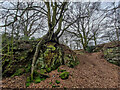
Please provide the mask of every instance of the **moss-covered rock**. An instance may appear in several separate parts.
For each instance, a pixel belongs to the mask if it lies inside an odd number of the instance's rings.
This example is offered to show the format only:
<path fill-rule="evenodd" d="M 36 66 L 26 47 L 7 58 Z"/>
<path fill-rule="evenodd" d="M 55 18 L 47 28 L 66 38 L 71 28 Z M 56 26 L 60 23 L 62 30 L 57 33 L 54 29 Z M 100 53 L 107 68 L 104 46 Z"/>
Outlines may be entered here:
<path fill-rule="evenodd" d="M 63 72 L 60 74 L 60 78 L 64 80 L 64 79 L 68 79 L 69 76 L 69 72 Z"/>
<path fill-rule="evenodd" d="M 6 46 L 4 49 L 3 55 L 7 53 L 7 55 L 3 57 L 2 64 L 2 70 L 3 76 L 9 76 L 22 75 L 20 74 L 31 72 L 31 66 L 33 58 L 33 56 L 35 52 L 35 46 L 37 45 L 38 41 L 15 41 L 13 44 L 13 56 L 12 56 L 10 51 L 9 54 Z M 59 44 L 54 42 L 47 42 L 41 47 L 40 52 L 37 59 L 35 63 L 35 69 L 34 76 L 36 77 L 41 76 L 45 78 L 49 77 L 48 73 L 52 71 L 53 70 L 57 69 L 60 65 L 64 64 L 70 67 L 74 67 L 76 65 L 77 61 L 76 57 L 72 54 L 73 52 L 68 53 L 70 54 L 63 53 L 65 52 L 64 49 L 66 49 Z M 12 45 L 9 45 L 10 50 L 12 47 Z M 68 49 L 65 51 L 69 51 L 69 47 Z M 22 69 L 24 70 L 21 70 Z"/>
<path fill-rule="evenodd" d="M 35 83 L 40 83 L 41 82 L 41 78 L 40 77 L 36 77 L 35 79 Z"/>
<path fill-rule="evenodd" d="M 35 65 L 36 69 L 40 69 L 39 70 L 43 68 L 46 69 L 47 72 L 51 72 L 49 71 L 56 69 L 61 65 L 63 60 L 62 61 L 63 57 L 63 54 L 61 53 L 62 51 L 61 52 L 61 47 L 59 47 L 59 45 L 53 42 L 48 42 L 50 43 L 46 43 L 44 46 L 45 49 L 41 52 L 43 53 L 40 53 L 39 58 L 37 60 Z"/>
<path fill-rule="evenodd" d="M 26 82 L 29 83 L 31 82 L 31 78 L 29 77 L 28 76 Z"/>
<path fill-rule="evenodd" d="M 51 72 L 52 68 L 51 70 L 51 67 L 47 68 L 46 69 L 48 73 Z"/>
<path fill-rule="evenodd" d="M 79 60 L 78 62 L 77 57 L 69 54 L 67 54 L 64 56 L 65 64 L 69 67 L 74 68 L 75 66 L 79 64 Z"/>
<path fill-rule="evenodd" d="M 107 59 L 107 61 L 116 65 L 120 66 L 120 50 L 119 49 L 120 47 L 107 47 L 103 49 L 103 51 L 105 59 Z"/>
<path fill-rule="evenodd" d="M 55 82 L 58 84 L 61 82 L 57 80 Z"/>
<path fill-rule="evenodd" d="M 41 75 L 45 77 L 47 74 L 48 73 L 52 71 L 53 70 L 57 69 L 60 65 L 64 64 L 68 66 L 73 68 L 75 66 L 78 64 L 78 61 L 76 56 L 72 55 L 72 53 L 68 54 L 64 54 L 63 49 L 61 46 L 56 43 L 52 42 L 47 42 L 49 43 L 46 43 L 43 47 L 42 51 L 41 51 L 37 60 L 35 64 L 35 69 L 39 75 Z M 65 77 L 63 76 L 62 75 L 60 76 L 64 79 L 65 78 L 65 79 L 69 77 L 67 76 L 70 74 L 63 72 L 66 70 L 61 71 L 63 70 L 60 71 L 65 73 L 62 73 L 66 76 Z M 34 76 L 35 77 L 38 75 Z"/>
<path fill-rule="evenodd" d="M 27 84 L 26 82 L 26 87 L 29 87 L 31 83 L 29 81 Z"/>
<path fill-rule="evenodd" d="M 15 72 L 17 72 L 20 68 L 24 68 L 25 71 L 22 73 L 30 72 L 32 59 L 35 51 L 35 47 L 38 42 L 39 41 L 14 41 L 13 46 L 12 45 L 12 44 L 9 45 L 9 53 L 8 50 L 7 51 L 8 47 L 7 42 L 5 46 L 4 44 L 4 48 L 2 48 L 2 51 L 4 52 L 2 52 L 4 56 L 2 58 L 2 76 L 4 77 L 13 76 L 13 73 L 15 76 Z"/>

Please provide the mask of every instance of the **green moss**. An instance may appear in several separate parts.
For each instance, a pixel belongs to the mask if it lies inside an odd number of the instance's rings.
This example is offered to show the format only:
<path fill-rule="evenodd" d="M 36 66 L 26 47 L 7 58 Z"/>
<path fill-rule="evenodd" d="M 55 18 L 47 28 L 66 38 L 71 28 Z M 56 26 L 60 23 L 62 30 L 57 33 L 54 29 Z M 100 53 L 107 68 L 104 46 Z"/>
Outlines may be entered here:
<path fill-rule="evenodd" d="M 111 64 L 119 65 L 117 61 L 109 60 L 108 62 L 113 63 Z"/>
<path fill-rule="evenodd" d="M 50 51 L 46 51 L 44 54 L 44 57 L 48 57 L 48 52 Z"/>
<path fill-rule="evenodd" d="M 106 49 L 104 52 L 104 56 L 106 57 L 108 53 Z"/>
<path fill-rule="evenodd" d="M 61 82 L 57 80 L 55 82 L 58 84 Z"/>
<path fill-rule="evenodd" d="M 67 61 L 72 59 L 67 55 L 65 55 L 64 59 Z"/>
<path fill-rule="evenodd" d="M 108 54 L 109 53 L 113 52 L 114 48 L 109 48 L 111 49 L 107 49 Z"/>
<path fill-rule="evenodd" d="M 60 62 L 56 62 L 51 66 L 52 70 L 55 70 L 60 66 Z"/>
<path fill-rule="evenodd" d="M 25 72 L 27 73 L 30 72 L 31 68 L 31 64 L 27 64 L 29 65 L 25 68 Z"/>
<path fill-rule="evenodd" d="M 65 72 L 67 70 L 60 70 L 60 72 Z"/>
<path fill-rule="evenodd" d="M 45 46 L 44 51 L 43 49 L 43 53 L 40 53 L 42 54 L 38 56 L 40 56 L 38 60 L 36 62 L 36 68 L 40 70 L 42 69 L 46 69 L 47 72 L 49 72 L 58 68 L 62 63 L 61 64 L 62 58 L 62 53 L 60 49 L 60 47 L 55 47 L 55 44 L 57 43 L 47 43 Z M 44 65 L 43 68 L 42 67 L 41 69 L 42 65 Z M 40 61 L 42 62 L 39 62 Z M 41 68 L 38 68 L 39 67 Z"/>
<path fill-rule="evenodd" d="M 35 83 L 40 83 L 41 82 L 41 78 L 40 77 L 36 77 L 35 79 Z"/>
<path fill-rule="evenodd" d="M 80 63 L 79 62 L 77 59 L 78 58 L 74 56 L 67 54 L 69 55 L 65 55 L 64 59 L 66 63 L 65 64 L 69 67 L 73 68 Z"/>
<path fill-rule="evenodd" d="M 59 66 L 57 71 L 60 72 L 60 69 Z"/>
<path fill-rule="evenodd" d="M 29 78 L 28 76 L 26 82 L 29 83 L 31 82 L 30 76 Z"/>
<path fill-rule="evenodd" d="M 64 87 L 63 86 L 64 90 L 65 90 L 68 88 Z"/>
<path fill-rule="evenodd" d="M 49 84 L 52 84 L 52 82 L 49 82 Z"/>
<path fill-rule="evenodd" d="M 40 74 L 44 74 L 46 71 L 47 70 L 41 69 L 40 72 Z"/>
<path fill-rule="evenodd" d="M 69 64 L 69 67 L 74 68 L 76 65 L 77 64 L 73 61 L 72 60 Z"/>
<path fill-rule="evenodd" d="M 26 58 L 22 56 L 21 59 L 22 60 Z"/>
<path fill-rule="evenodd" d="M 57 85 L 52 85 L 52 88 L 55 88 L 56 86 Z"/>
<path fill-rule="evenodd" d="M 46 47 L 49 48 L 53 51 L 57 49 L 52 45 L 50 45 Z"/>
<path fill-rule="evenodd" d="M 38 69 L 44 69 L 45 67 L 43 56 L 41 55 L 42 56 L 38 58 L 36 62 L 35 67 Z"/>
<path fill-rule="evenodd" d="M 26 87 L 29 87 L 30 85 L 29 81 L 27 84 L 26 82 Z"/>
<path fill-rule="evenodd" d="M 43 81 L 47 78 L 42 77 L 44 78 L 41 78 L 41 81 Z"/>
<path fill-rule="evenodd" d="M 64 80 L 64 79 L 68 79 L 69 76 L 69 72 L 63 72 L 60 74 L 60 78 Z"/>
<path fill-rule="evenodd" d="M 51 72 L 52 68 L 51 70 L 51 67 L 47 68 L 46 70 L 48 73 Z"/>
<path fill-rule="evenodd" d="M 21 68 L 17 70 L 11 77 L 18 76 L 22 74 L 23 74 L 24 70 L 25 69 Z"/>

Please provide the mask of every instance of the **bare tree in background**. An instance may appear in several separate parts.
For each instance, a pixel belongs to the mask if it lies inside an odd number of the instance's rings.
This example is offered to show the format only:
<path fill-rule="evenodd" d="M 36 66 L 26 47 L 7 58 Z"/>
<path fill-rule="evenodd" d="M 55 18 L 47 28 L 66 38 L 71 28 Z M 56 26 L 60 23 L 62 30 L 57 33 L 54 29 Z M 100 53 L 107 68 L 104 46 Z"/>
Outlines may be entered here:
<path fill-rule="evenodd" d="M 10 32 L 10 31 L 14 33 L 14 34 L 17 40 L 22 34 L 24 38 L 25 37 L 29 37 L 31 36 L 36 32 L 40 30 L 42 30 L 40 31 L 44 30 L 45 25 L 45 21 L 46 17 L 42 14 L 44 13 L 41 13 L 41 10 L 36 10 L 40 7 L 38 7 L 35 11 L 33 7 L 35 6 L 33 5 L 37 5 L 35 3 L 31 2 L 24 2 L 26 3 L 20 2 L 10 2 L 11 7 L 4 6 L 2 7 L 3 11 L 2 10 L 3 14 L 1 19 L 5 18 L 4 19 L 5 23 L 6 24 L 1 27 L 5 27 L 5 34 L 6 32 Z M 14 27 L 14 28 L 13 32 L 11 29 L 13 28 L 12 27 Z M 40 2 L 38 5 L 42 5 Z"/>
<path fill-rule="evenodd" d="M 106 30 L 103 36 L 101 37 L 105 38 L 106 37 L 107 38 L 108 36 L 109 41 L 120 41 L 120 1 L 119 3 L 117 2 L 111 2 L 109 6 L 107 6 L 109 7 L 101 11 L 105 11 L 105 12 L 107 15 L 105 21 L 105 25 L 104 23 L 103 27 L 106 28 Z"/>
<path fill-rule="evenodd" d="M 68 32 L 73 34 L 74 35 L 78 38 L 80 38 L 80 40 L 84 50 L 86 50 L 86 49 L 88 45 L 90 40 L 94 40 L 95 45 L 97 45 L 97 36 L 99 29 L 99 28 L 101 25 L 101 23 L 105 17 L 104 14 L 105 13 L 100 13 L 99 8 L 100 10 L 100 2 L 96 2 L 92 3 L 88 2 L 86 3 L 82 3 L 78 2 L 80 3 L 75 3 L 75 12 L 74 12 L 72 17 L 70 16 L 71 19 L 77 19 L 75 18 L 88 15 L 87 17 L 81 18 L 74 24 L 70 27 L 71 29 L 66 31 L 68 31 Z M 97 15 L 99 16 L 96 16 Z"/>

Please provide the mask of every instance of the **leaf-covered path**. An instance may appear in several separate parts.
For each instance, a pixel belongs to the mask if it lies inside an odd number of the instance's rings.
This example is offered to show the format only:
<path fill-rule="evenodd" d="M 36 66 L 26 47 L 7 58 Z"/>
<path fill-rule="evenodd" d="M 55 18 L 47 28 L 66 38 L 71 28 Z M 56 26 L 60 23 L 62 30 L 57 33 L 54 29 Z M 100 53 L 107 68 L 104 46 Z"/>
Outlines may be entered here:
<path fill-rule="evenodd" d="M 42 82 L 36 84 L 32 83 L 31 84 L 28 88 L 53 88 L 51 87 L 55 86 L 59 88 L 92 88 L 118 88 L 120 84 L 120 77 L 119 79 L 120 73 L 120 67 L 117 66 L 107 62 L 104 58 L 103 60 L 102 53 L 100 52 L 94 53 L 88 54 L 90 53 L 80 54 L 79 55 L 79 51 L 74 51 L 76 52 L 80 62 L 80 64 L 74 68 L 70 68 L 64 65 L 60 66 L 60 69 L 64 69 L 70 72 L 69 78 L 65 80 L 60 79 L 59 76 L 60 72 L 59 72 L 56 70 L 53 71 L 49 73 L 50 77 L 43 81 L 40 81 Z M 3 77 L 3 86 L 1 87 L 8 88 L 26 88 L 25 85 L 26 79 L 26 75 L 21 75 L 23 76 L 16 76 L 12 78 L 8 78 L 4 79 Z M 56 84 L 55 82 L 56 80 L 60 81 L 60 84 Z"/>

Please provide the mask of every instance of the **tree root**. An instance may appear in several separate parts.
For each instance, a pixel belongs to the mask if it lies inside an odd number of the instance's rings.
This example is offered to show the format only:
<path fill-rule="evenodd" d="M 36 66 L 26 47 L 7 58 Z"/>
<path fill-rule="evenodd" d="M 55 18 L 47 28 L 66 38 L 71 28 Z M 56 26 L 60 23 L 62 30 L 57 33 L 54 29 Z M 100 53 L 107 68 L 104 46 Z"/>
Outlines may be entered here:
<path fill-rule="evenodd" d="M 33 57 L 31 70 L 31 80 L 33 80 L 33 78 L 34 66 L 39 54 L 41 47 L 45 42 L 49 41 L 49 39 L 47 39 L 47 35 L 43 36 L 43 37 L 39 42 L 36 47 L 35 53 Z"/>

